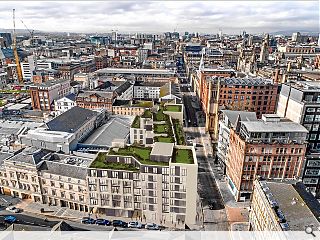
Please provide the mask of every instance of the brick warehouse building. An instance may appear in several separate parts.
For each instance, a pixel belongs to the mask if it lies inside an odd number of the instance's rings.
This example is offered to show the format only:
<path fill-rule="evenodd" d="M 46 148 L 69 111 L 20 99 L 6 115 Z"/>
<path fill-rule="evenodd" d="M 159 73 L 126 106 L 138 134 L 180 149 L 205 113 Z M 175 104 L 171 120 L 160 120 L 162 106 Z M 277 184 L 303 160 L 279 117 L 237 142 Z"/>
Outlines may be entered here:
<path fill-rule="evenodd" d="M 213 139 L 217 139 L 218 127 L 218 116 L 219 110 L 224 109 L 246 111 L 253 111 L 257 113 L 257 117 L 261 118 L 262 114 L 270 114 L 275 113 L 277 102 L 278 84 L 274 84 L 271 80 L 260 78 L 226 78 L 214 76 L 209 76 L 204 79 L 200 93 L 200 98 L 202 109 L 204 110 L 206 117 L 206 130 L 212 135 Z"/>
<path fill-rule="evenodd" d="M 306 150 L 306 139 L 308 131 L 301 125 L 273 114 L 267 114 L 262 116 L 262 120 L 250 121 L 242 121 L 238 118 L 235 129 L 230 129 L 230 141 L 229 150 L 226 161 L 226 171 L 228 184 L 237 201 L 250 199 L 253 188 L 253 180 L 260 176 L 269 179 L 297 179 L 300 177 L 304 163 L 304 157 Z"/>

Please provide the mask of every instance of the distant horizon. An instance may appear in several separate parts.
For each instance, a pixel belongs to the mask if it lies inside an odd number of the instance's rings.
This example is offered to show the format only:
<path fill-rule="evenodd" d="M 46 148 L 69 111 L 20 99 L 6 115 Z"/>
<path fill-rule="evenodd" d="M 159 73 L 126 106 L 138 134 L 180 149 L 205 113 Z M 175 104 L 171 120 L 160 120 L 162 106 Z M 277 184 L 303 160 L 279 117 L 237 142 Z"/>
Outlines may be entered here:
<path fill-rule="evenodd" d="M 267 33 L 270 34 L 276 35 L 280 35 L 284 33 L 292 35 L 291 34 L 294 32 L 300 32 L 301 34 L 306 33 L 312 35 L 310 36 L 315 36 L 319 34 L 320 34 L 320 31 L 310 30 L 311 31 L 303 30 L 288 30 L 276 31 L 276 30 L 269 32 L 258 32 L 254 33 L 248 32 L 244 30 L 246 34 L 253 35 L 262 35 Z M 32 32 L 33 30 L 35 34 L 42 34 L 40 33 L 49 34 L 53 34 L 57 33 L 64 34 L 77 34 L 96 35 L 110 34 L 113 32 L 81 32 L 61 31 L 57 32 L 49 31 L 45 31 L 34 29 L 30 29 Z M 173 31 L 150 32 L 136 31 L 129 32 L 123 31 L 123 32 L 117 31 L 118 34 L 134 34 L 138 33 L 143 34 L 163 34 L 167 32 L 171 32 L 172 33 Z M 218 34 L 218 32 L 210 32 L 212 33 L 206 32 L 194 32 L 186 30 L 184 31 L 175 31 L 181 34 L 185 34 L 183 33 L 188 32 L 190 34 L 197 33 L 201 35 L 206 34 L 211 35 Z M 29 34 L 28 30 L 24 29 L 16 29 L 17 34 Z M 1 28 L 0 26 L 0 32 L 5 32 L 12 33 L 13 29 L 9 29 Z M 222 32 L 223 35 L 239 35 L 243 33 L 243 31 L 236 33 L 224 33 Z"/>
<path fill-rule="evenodd" d="M 66 1 L 62 2 L 56 1 L 6 1 L 4 5 L 0 10 L 0 28 L 13 29 L 12 16 L 12 9 L 16 8 L 16 29 L 26 29 L 21 20 L 25 23 L 28 28 L 43 32 L 64 32 L 89 34 L 94 33 L 107 33 L 115 29 L 119 32 L 134 33 L 138 32 L 147 33 L 180 32 L 195 32 L 213 34 L 218 33 L 221 28 L 223 33 L 236 35 L 244 31 L 253 34 L 259 34 L 266 32 L 294 31 L 296 29 L 303 29 L 308 32 L 319 32 L 319 1 L 261 1 L 257 2 L 251 1 L 228 1 L 224 2 L 218 1 L 166 1 L 160 2 L 144 1 L 140 2 L 126 1 L 109 1 L 87 2 L 83 1 L 75 2 Z"/>

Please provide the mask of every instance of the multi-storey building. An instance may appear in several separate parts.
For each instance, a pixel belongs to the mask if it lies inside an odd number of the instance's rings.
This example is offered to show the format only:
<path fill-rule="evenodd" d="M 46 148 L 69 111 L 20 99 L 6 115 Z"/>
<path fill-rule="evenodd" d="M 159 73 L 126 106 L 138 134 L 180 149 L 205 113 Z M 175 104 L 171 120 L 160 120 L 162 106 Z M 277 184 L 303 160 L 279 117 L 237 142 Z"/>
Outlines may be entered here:
<path fill-rule="evenodd" d="M 118 76 L 121 75 L 129 79 L 132 77 L 136 80 L 144 81 L 161 82 L 159 81 L 166 82 L 170 82 L 168 81 L 176 82 L 177 80 L 176 73 L 173 71 L 164 69 L 158 70 L 160 69 L 134 69 L 114 68 L 106 68 L 98 70 L 96 72 L 98 76 L 104 76 L 113 78 Z"/>
<path fill-rule="evenodd" d="M 79 93 L 76 99 L 77 106 L 88 109 L 105 109 L 111 112 L 112 112 L 112 105 L 115 98 L 115 92 L 111 91 L 112 92 L 102 91 L 85 91 Z"/>
<path fill-rule="evenodd" d="M 174 143 L 161 143 L 157 142 L 152 148 L 130 146 L 123 148 L 112 148 L 108 153 L 100 153 L 89 168 L 88 177 L 89 206 L 98 212 L 113 216 L 136 217 L 141 217 L 144 221 L 194 224 L 196 219 L 196 201 L 197 173 L 197 163 L 194 148 L 185 146 L 174 147 Z"/>
<path fill-rule="evenodd" d="M 229 186 L 237 201 L 238 200 L 245 200 L 250 198 L 253 188 L 253 180 L 258 176 L 270 179 L 298 179 L 301 175 L 304 163 L 304 157 L 306 149 L 306 139 L 308 132 L 304 126 L 286 119 L 282 119 L 274 114 L 267 114 L 262 116 L 262 120 L 252 121 L 238 121 L 235 125 L 235 129 L 230 129 L 230 137 L 229 150 L 226 162 L 227 170 L 226 172 Z"/>
<path fill-rule="evenodd" d="M 76 106 L 76 95 L 72 93 L 60 99 L 56 100 L 55 100 L 54 104 L 54 108 L 57 115 L 63 114 L 62 113 L 67 111 Z"/>
<path fill-rule="evenodd" d="M 279 98 L 277 110 L 277 114 L 282 117 L 285 117 L 293 121 L 301 124 L 309 130 L 307 141 L 308 141 L 308 147 L 306 155 L 306 164 L 304 169 L 303 180 L 304 183 L 313 194 L 318 198 L 320 197 L 320 124 L 320 82 L 302 81 L 295 82 L 283 84 Z"/>
<path fill-rule="evenodd" d="M 62 79 L 60 80 L 50 81 L 44 82 L 40 84 L 35 85 L 31 85 L 29 89 L 30 91 L 32 105 L 33 109 L 38 110 L 51 111 L 52 109 L 53 101 L 61 98 L 69 94 L 70 94 L 70 80 L 66 80 Z"/>
<path fill-rule="evenodd" d="M 226 160 L 228 153 L 229 149 L 230 133 L 230 129 L 233 128 L 233 130 L 236 126 L 237 121 L 255 121 L 257 120 L 256 113 L 254 112 L 239 111 L 227 110 L 221 110 L 221 112 L 219 116 L 219 134 L 218 138 L 217 155 L 217 159 L 225 175 L 226 171 Z"/>
<path fill-rule="evenodd" d="M 123 115 L 136 116 L 140 116 L 144 113 L 147 108 L 152 108 L 153 106 L 153 102 L 151 101 L 141 101 L 133 103 L 132 101 L 126 100 L 115 100 L 112 107 L 112 113 L 116 115 Z"/>
<path fill-rule="evenodd" d="M 149 109 L 144 112 L 142 116 L 136 116 L 131 126 L 130 131 L 130 144 L 140 144 L 149 146 L 157 142 L 166 142 L 175 143 L 179 145 L 185 145 L 184 133 L 181 125 L 183 122 L 183 105 L 179 104 L 166 104 L 157 111 L 153 112 Z"/>
<path fill-rule="evenodd" d="M 247 79 L 235 78 L 227 78 L 225 79 L 221 79 L 220 82 L 219 107 L 223 108 L 235 110 L 245 110 L 252 111 L 256 112 L 258 118 L 261 118 L 262 114 L 270 114 L 275 113 L 277 103 L 278 85 L 273 83 L 270 79 L 251 78 Z"/>
<path fill-rule="evenodd" d="M 160 97 L 160 89 L 166 84 L 162 82 L 135 82 L 133 89 L 133 97 L 136 99 L 159 99 Z"/>
<path fill-rule="evenodd" d="M 201 106 L 205 113 L 206 117 L 206 121 L 205 130 L 212 134 L 213 139 L 217 139 L 218 129 L 218 111 L 222 109 L 255 111 L 259 119 L 262 114 L 269 114 L 274 113 L 276 109 L 278 85 L 271 82 L 273 81 L 266 79 L 244 78 L 225 78 L 213 76 L 208 76 L 203 79 L 202 88 L 199 92 L 200 96 Z"/>
<path fill-rule="evenodd" d="M 164 224 L 166 223 L 195 224 L 197 213 L 197 194 L 195 190 L 197 186 L 197 161 L 194 148 L 186 146 L 175 146 L 171 143 L 157 143 L 152 147 L 141 147 L 125 146 L 112 148 L 107 152 L 101 152 L 91 158 L 74 155 L 64 155 L 30 147 L 15 155 L 1 155 L 0 180 L 1 184 L 0 189 L 1 193 L 35 201 L 59 206 L 90 213 L 97 213 L 119 217 L 139 217 L 144 221 L 150 221 Z"/>
<path fill-rule="evenodd" d="M 20 142 L 28 146 L 32 146 L 40 148 L 44 148 L 53 151 L 68 153 L 78 148 L 76 144 L 87 138 L 92 131 L 104 123 L 106 119 L 105 111 L 97 112 L 75 106 L 74 107 L 58 116 L 45 124 L 44 126 L 29 131 L 25 134 L 20 134 Z"/>
<path fill-rule="evenodd" d="M 265 231 L 264 239 L 279 239 L 278 231 L 305 231 L 308 226 L 315 230 L 320 227 L 319 221 L 318 220 L 320 205 L 310 193 L 306 192 L 303 184 L 299 183 L 281 182 L 261 180 L 255 180 L 250 213 L 249 216 L 250 230 L 255 231 Z"/>

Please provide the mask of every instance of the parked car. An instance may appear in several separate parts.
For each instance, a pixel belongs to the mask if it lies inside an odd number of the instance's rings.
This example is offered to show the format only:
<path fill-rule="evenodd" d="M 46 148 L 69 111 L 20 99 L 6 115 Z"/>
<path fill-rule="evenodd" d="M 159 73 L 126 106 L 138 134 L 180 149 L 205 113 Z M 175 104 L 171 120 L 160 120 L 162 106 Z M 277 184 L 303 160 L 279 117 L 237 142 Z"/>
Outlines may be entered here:
<path fill-rule="evenodd" d="M 9 215 L 5 217 L 4 220 L 6 223 L 10 223 L 11 224 L 16 222 L 17 220 L 17 218 L 15 216 Z"/>
<path fill-rule="evenodd" d="M 11 212 L 14 213 L 19 213 L 20 211 L 20 209 L 13 206 L 10 206 L 6 208 L 6 210 Z"/>
<path fill-rule="evenodd" d="M 94 224 L 96 220 L 92 218 L 87 217 L 83 217 L 81 220 L 81 223 L 86 224 Z"/>
<path fill-rule="evenodd" d="M 158 225 L 154 223 L 147 223 L 145 226 L 146 229 L 151 230 L 159 230 L 160 229 Z"/>
<path fill-rule="evenodd" d="M 142 224 L 136 221 L 132 221 L 128 223 L 128 227 L 131 228 L 137 228 L 141 229 L 142 228 Z"/>
<path fill-rule="evenodd" d="M 113 220 L 112 223 L 113 226 L 116 227 L 124 227 L 124 228 L 128 227 L 128 223 L 125 222 L 121 220 Z"/>
<path fill-rule="evenodd" d="M 98 219 L 94 222 L 98 225 L 109 225 L 107 226 L 111 225 L 111 222 L 109 220 L 105 219 Z"/>

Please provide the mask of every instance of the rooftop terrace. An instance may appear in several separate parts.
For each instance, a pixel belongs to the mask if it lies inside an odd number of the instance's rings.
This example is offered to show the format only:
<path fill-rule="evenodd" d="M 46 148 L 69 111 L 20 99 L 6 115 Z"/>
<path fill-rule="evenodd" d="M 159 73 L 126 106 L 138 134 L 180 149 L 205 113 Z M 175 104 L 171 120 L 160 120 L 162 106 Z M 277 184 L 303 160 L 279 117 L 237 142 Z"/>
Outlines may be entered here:
<path fill-rule="evenodd" d="M 129 147 L 121 148 L 114 148 L 110 149 L 109 154 L 110 155 L 132 156 L 134 156 L 141 164 L 152 165 L 160 165 L 165 166 L 169 164 L 164 162 L 159 162 L 150 160 L 150 155 L 152 148 L 150 147 L 145 147 L 127 146 Z"/>
<path fill-rule="evenodd" d="M 89 167 L 91 168 L 110 169 L 120 170 L 133 171 L 138 171 L 139 169 L 133 165 L 132 164 L 128 164 L 115 162 L 108 162 L 107 159 L 107 153 L 103 152 L 100 152 L 96 158 Z"/>
<path fill-rule="evenodd" d="M 191 149 L 177 149 L 175 148 L 173 152 L 173 156 L 172 161 L 174 163 L 193 164 L 194 164 L 193 154 Z"/>

